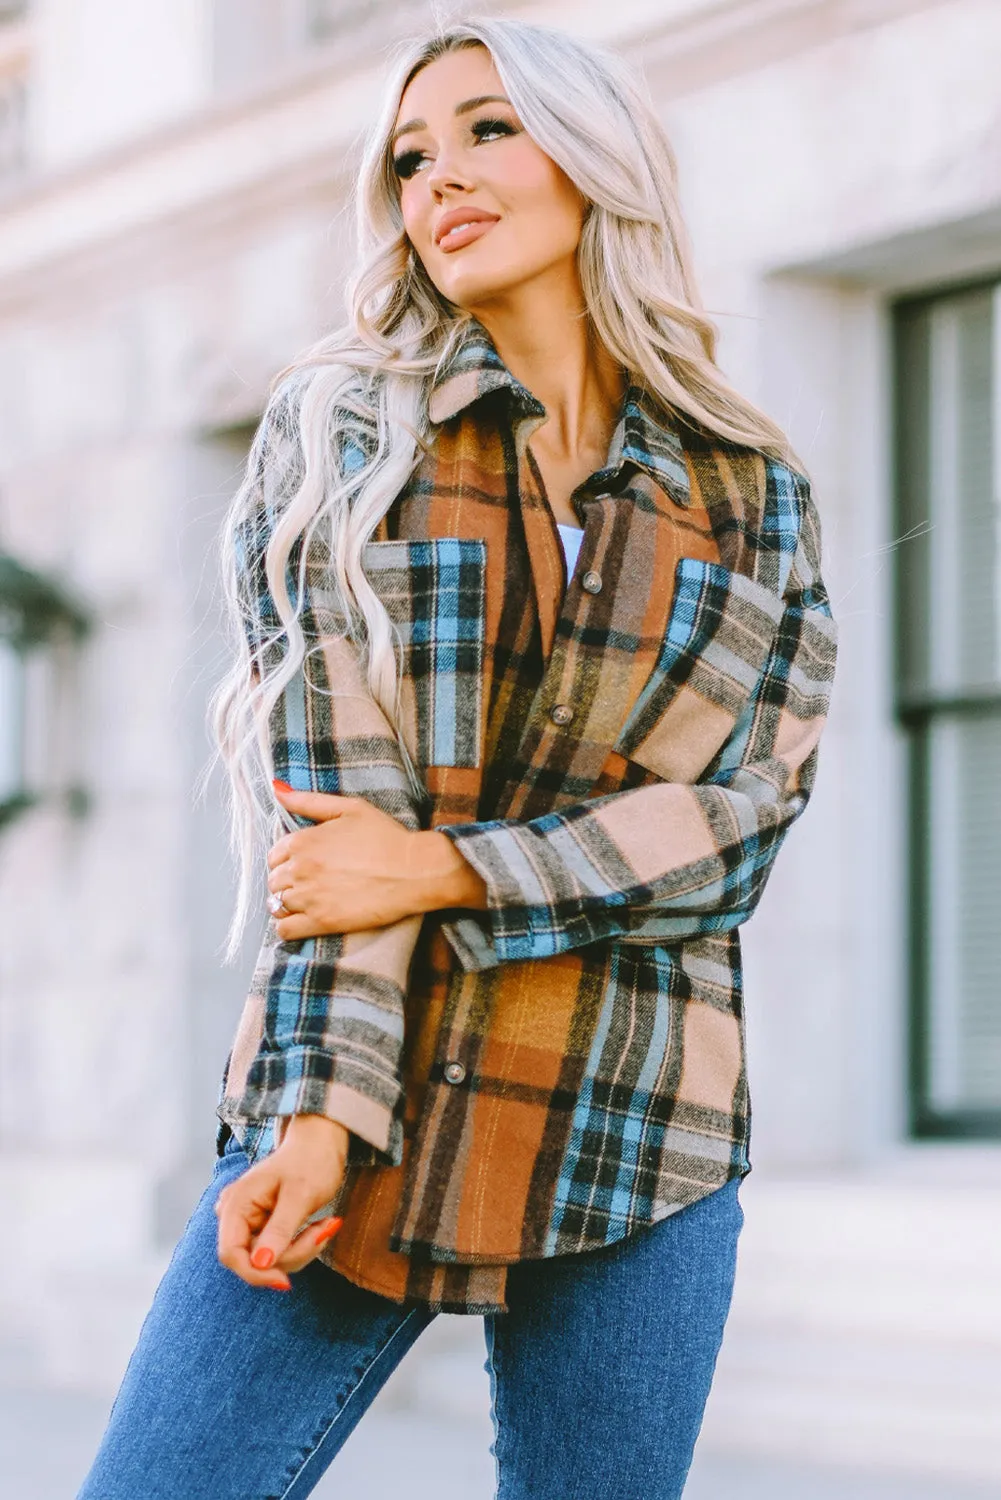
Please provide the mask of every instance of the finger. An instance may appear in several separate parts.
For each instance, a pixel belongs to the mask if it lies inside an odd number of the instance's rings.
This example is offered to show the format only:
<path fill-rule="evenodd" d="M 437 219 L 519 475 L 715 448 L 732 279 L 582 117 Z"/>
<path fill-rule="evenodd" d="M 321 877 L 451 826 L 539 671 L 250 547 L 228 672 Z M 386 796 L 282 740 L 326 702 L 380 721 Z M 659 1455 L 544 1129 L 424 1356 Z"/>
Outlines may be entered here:
<path fill-rule="evenodd" d="M 293 887 L 287 885 L 269 893 L 266 902 L 267 908 L 273 919 L 280 919 L 307 910 L 298 906 Z"/>
<path fill-rule="evenodd" d="M 282 942 L 296 941 L 327 934 L 329 930 L 328 924 L 319 924 L 307 911 L 280 918 L 273 918 L 276 934 Z"/>
<path fill-rule="evenodd" d="M 300 1270 L 318 1256 L 325 1245 L 335 1238 L 343 1222 L 342 1218 L 330 1216 L 312 1223 L 295 1238 L 275 1263 L 275 1268 L 285 1272 L 294 1272 Z"/>
<path fill-rule="evenodd" d="M 250 1258 L 255 1235 L 269 1217 L 269 1202 L 276 1197 L 275 1183 L 262 1185 L 262 1177 L 247 1191 L 245 1177 L 230 1185 L 222 1193 L 217 1203 L 218 1230 L 217 1239 L 217 1255 L 221 1264 L 252 1286 L 270 1287 L 276 1290 L 290 1290 L 289 1278 L 281 1270 L 254 1267 Z"/>
<path fill-rule="evenodd" d="M 274 1207 L 257 1235 L 255 1244 L 249 1255 L 249 1264 L 259 1271 L 270 1270 L 287 1251 L 303 1222 L 319 1206 L 301 1182 L 285 1178 L 280 1184 Z"/>
<path fill-rule="evenodd" d="M 280 838 L 270 848 L 267 855 L 267 863 L 271 869 L 289 858 L 291 854 L 291 844 L 296 835 L 291 833 Z"/>
<path fill-rule="evenodd" d="M 273 849 L 268 856 L 268 862 L 270 869 L 267 885 L 269 891 L 274 892 L 284 889 L 288 889 L 293 883 L 293 876 L 292 859 L 285 857 L 276 860 Z"/>
<path fill-rule="evenodd" d="M 284 886 L 278 892 L 270 894 L 267 902 L 268 908 L 272 915 L 280 919 L 295 915 L 301 915 L 306 912 L 307 906 L 301 904 L 293 886 Z M 274 903 L 280 899 L 280 905 L 276 912 Z"/>
<path fill-rule="evenodd" d="M 322 821 L 341 816 L 348 810 L 348 805 L 357 799 L 335 794 L 287 789 L 282 783 L 273 782 L 276 797 L 287 810 L 314 820 Z"/>

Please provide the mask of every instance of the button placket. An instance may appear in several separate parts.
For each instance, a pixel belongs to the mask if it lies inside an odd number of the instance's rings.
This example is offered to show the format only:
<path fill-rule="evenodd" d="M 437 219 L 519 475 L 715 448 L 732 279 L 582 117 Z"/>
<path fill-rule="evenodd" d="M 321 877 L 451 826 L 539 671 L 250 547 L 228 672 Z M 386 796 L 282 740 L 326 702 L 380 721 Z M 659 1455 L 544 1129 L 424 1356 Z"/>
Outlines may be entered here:
<path fill-rule="evenodd" d="M 558 702 L 549 709 L 549 721 L 559 728 L 565 728 L 572 723 L 576 715 L 575 707 L 569 702 Z M 591 567 L 583 575 L 579 575 L 579 582 L 582 590 L 589 595 L 595 595 L 601 592 L 603 585 L 602 573 Z M 599 502 L 611 498 L 604 494 L 598 494 L 593 498 Z"/>
<path fill-rule="evenodd" d="M 587 599 L 604 588 L 599 562 L 606 556 L 613 519 L 608 503 L 617 497 L 604 490 L 581 497 L 579 513 L 585 534 L 582 540 L 579 561 L 587 557 L 599 563 L 583 572 L 575 570 L 560 606 L 564 633 L 557 650 L 547 656 L 530 718 L 526 725 L 526 736 L 517 754 L 530 757 L 539 753 L 538 732 L 544 733 L 545 753 L 564 744 L 570 725 L 575 724 L 585 709 L 574 702 L 581 686 L 580 661 L 588 653 L 578 637 L 578 627 L 585 622 L 591 608 Z M 504 797 L 516 801 L 523 795 L 523 789 L 508 781 L 504 789 Z M 585 756 L 593 754 L 589 747 L 583 752 Z M 600 587 L 595 590 L 595 577 Z M 596 507 L 605 514 L 596 514 Z"/>

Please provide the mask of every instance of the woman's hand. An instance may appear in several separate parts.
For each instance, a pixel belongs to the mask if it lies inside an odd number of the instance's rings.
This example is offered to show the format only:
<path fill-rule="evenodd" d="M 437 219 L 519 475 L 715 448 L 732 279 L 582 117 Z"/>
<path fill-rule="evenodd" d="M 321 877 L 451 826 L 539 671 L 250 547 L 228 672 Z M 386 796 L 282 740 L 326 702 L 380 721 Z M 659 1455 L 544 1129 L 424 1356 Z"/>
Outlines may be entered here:
<path fill-rule="evenodd" d="M 293 790 L 275 781 L 275 794 L 287 810 L 315 821 L 280 838 L 268 853 L 268 891 L 282 896 L 285 911 L 276 913 L 276 933 L 283 942 L 329 933 L 340 934 L 388 925 L 403 918 L 451 906 L 473 906 L 486 909 L 486 884 L 444 834 L 409 830 L 363 798 Z"/>
<path fill-rule="evenodd" d="M 218 1259 L 250 1285 L 290 1291 L 288 1274 L 308 1264 L 341 1227 L 342 1219 L 328 1216 L 296 1234 L 303 1222 L 332 1199 L 342 1183 L 350 1134 L 345 1126 L 320 1115 L 291 1116 L 279 1147 L 222 1190 L 214 1207 L 218 1218 Z"/>

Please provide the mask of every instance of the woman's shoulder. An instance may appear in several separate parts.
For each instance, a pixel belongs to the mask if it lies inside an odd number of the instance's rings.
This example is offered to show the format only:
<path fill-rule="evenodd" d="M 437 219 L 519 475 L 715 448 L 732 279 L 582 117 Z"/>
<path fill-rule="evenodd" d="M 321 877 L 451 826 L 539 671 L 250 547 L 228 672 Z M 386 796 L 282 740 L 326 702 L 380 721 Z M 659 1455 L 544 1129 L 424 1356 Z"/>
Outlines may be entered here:
<path fill-rule="evenodd" d="M 768 446 L 736 442 L 687 419 L 674 424 L 684 452 L 692 483 L 717 535 L 727 539 L 726 549 L 740 571 L 753 571 L 765 580 L 773 571 L 775 580 L 783 591 L 793 559 L 800 559 L 806 572 L 819 571 L 821 548 L 821 521 L 808 472 L 790 446 L 784 452 Z"/>
<path fill-rule="evenodd" d="M 728 494 L 744 507 L 764 508 L 789 502 L 800 513 L 811 506 L 811 480 L 805 466 L 788 443 L 782 451 L 776 446 L 735 441 L 683 414 L 671 412 L 671 422 L 677 439 L 703 491 L 722 499 Z"/>

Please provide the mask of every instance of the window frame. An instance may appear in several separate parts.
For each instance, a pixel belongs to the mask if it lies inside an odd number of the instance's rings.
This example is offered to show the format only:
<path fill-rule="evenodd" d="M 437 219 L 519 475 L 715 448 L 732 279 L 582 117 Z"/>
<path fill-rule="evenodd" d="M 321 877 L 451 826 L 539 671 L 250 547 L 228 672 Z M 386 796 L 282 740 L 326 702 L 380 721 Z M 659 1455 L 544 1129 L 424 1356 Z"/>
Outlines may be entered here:
<path fill-rule="evenodd" d="M 931 999 L 931 790 L 931 730 L 944 717 L 963 723 L 976 716 L 1001 716 L 1001 686 L 958 691 L 914 690 L 903 685 L 903 633 L 907 629 L 905 559 L 899 546 L 895 550 L 892 583 L 893 719 L 905 738 L 906 824 L 904 843 L 907 874 L 905 892 L 908 1131 L 918 1140 L 1001 1140 L 1001 1108 L 961 1107 L 947 1112 L 932 1105 L 930 1043 L 933 1022 Z M 903 537 L 909 520 L 904 509 L 904 449 L 911 446 L 903 396 L 901 325 L 905 314 L 971 293 L 992 292 L 995 299 L 994 339 L 995 401 L 995 466 L 1001 447 L 1001 266 L 994 273 L 930 286 L 895 298 L 890 303 L 893 536 Z"/>
<path fill-rule="evenodd" d="M 28 5 L 16 10 L 0 10 L 0 193 L 5 194 L 20 187 L 31 170 L 31 146 L 29 124 L 31 69 L 34 46 L 33 23 Z"/>

